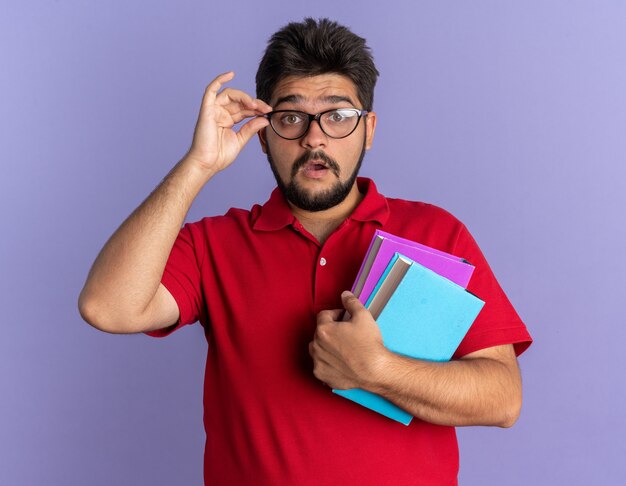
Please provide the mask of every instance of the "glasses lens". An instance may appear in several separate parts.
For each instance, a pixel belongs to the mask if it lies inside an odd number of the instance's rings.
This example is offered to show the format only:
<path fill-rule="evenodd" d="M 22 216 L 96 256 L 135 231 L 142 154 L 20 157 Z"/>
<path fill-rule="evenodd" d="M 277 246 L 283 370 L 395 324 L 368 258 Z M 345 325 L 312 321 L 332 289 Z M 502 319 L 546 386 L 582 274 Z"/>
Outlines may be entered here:
<path fill-rule="evenodd" d="M 320 120 L 321 125 L 325 133 L 331 137 L 336 138 L 343 138 L 350 134 L 356 127 L 359 121 L 359 111 L 355 109 L 337 109 L 323 114 Z"/>
<path fill-rule="evenodd" d="M 272 114 L 270 121 L 274 130 L 282 137 L 289 139 L 295 139 L 300 137 L 304 134 L 308 127 L 308 118 L 305 113 L 294 111 L 286 111 Z"/>

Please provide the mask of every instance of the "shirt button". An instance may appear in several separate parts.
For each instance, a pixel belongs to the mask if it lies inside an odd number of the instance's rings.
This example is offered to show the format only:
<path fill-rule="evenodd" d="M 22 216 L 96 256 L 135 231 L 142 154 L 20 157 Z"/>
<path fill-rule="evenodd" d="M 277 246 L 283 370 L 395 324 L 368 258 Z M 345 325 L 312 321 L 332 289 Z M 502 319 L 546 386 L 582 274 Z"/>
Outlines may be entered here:
<path fill-rule="evenodd" d="M 321 266 L 325 266 L 327 262 L 325 258 L 322 257 L 319 262 Z"/>

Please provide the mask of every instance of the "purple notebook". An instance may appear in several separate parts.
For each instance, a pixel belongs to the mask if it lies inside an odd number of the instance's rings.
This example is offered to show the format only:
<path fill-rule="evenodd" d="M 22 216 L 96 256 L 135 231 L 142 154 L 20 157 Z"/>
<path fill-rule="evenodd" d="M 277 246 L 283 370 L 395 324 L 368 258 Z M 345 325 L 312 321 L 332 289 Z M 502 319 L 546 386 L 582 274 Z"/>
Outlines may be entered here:
<path fill-rule="evenodd" d="M 410 240 L 402 238 L 380 230 L 376 231 L 353 286 L 352 291 L 359 299 L 363 303 L 367 302 L 368 298 L 396 252 L 409 258 L 432 270 L 466 289 L 475 267 L 464 259 Z"/>

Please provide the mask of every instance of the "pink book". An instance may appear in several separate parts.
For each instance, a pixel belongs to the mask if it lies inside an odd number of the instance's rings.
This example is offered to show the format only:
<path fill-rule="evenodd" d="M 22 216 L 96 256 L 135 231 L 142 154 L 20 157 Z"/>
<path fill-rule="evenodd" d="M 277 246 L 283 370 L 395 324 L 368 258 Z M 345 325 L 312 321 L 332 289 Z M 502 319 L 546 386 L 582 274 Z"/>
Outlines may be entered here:
<path fill-rule="evenodd" d="M 366 302 L 396 252 L 426 267 L 466 289 L 475 267 L 464 259 L 410 240 L 402 238 L 380 230 L 376 231 L 353 286 L 352 291 L 359 298 L 362 303 Z"/>

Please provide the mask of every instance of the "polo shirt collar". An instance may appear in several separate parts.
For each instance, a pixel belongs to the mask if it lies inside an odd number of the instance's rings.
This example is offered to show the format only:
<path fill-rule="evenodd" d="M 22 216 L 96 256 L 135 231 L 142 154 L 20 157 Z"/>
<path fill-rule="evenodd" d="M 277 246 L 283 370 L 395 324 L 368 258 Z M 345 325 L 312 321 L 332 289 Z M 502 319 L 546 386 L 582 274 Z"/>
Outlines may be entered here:
<path fill-rule="evenodd" d="M 379 193 L 373 181 L 367 178 L 359 177 L 357 181 L 360 192 L 364 194 L 364 198 L 349 217 L 349 219 L 362 222 L 373 221 L 378 223 L 383 226 L 389 217 L 389 208 L 385 197 Z M 273 190 L 268 201 L 261 207 L 257 217 L 252 221 L 252 228 L 256 230 L 267 231 L 274 231 L 295 223 L 296 219 L 280 189 L 278 187 Z"/>

